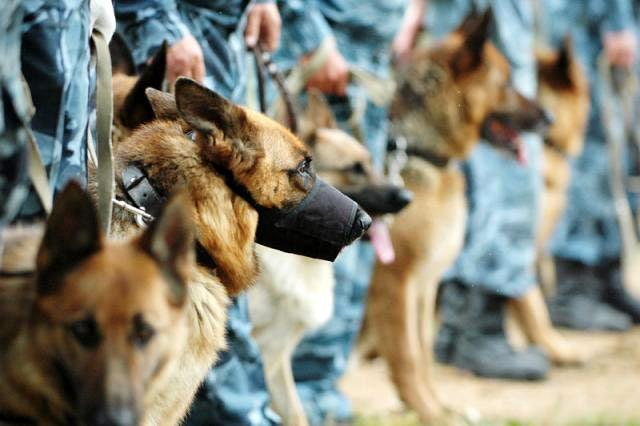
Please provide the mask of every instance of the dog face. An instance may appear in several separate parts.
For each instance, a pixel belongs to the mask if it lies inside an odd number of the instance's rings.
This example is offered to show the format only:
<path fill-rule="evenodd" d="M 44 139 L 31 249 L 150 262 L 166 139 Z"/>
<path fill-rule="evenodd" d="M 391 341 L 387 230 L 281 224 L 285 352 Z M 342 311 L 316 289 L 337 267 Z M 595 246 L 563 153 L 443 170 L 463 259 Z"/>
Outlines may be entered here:
<path fill-rule="evenodd" d="M 490 9 L 482 15 L 471 14 L 457 30 L 429 49 L 417 53 L 408 69 L 401 73 L 397 96 L 392 104 L 391 118 L 400 125 L 400 132 L 406 136 L 419 135 L 437 153 L 454 157 L 462 157 L 468 154 L 482 133 L 488 141 L 508 150 L 512 150 L 518 131 L 533 130 L 548 120 L 543 109 L 535 102 L 524 97 L 513 88 L 510 82 L 510 67 L 506 59 L 489 40 L 493 16 Z"/>
<path fill-rule="evenodd" d="M 555 119 L 546 137 L 547 141 L 567 154 L 574 156 L 578 154 L 582 147 L 583 139 L 589 111 L 589 87 L 585 73 L 574 54 L 570 38 L 566 38 L 559 52 L 537 52 L 539 85 L 538 96 L 540 103 L 552 113 Z"/>
<path fill-rule="evenodd" d="M 78 186 L 72 185 L 61 193 L 51 215 L 37 258 L 37 280 L 36 315 L 39 332 L 37 339 L 48 358 L 79 424 L 96 425 L 136 425 L 142 415 L 145 393 L 167 374 L 186 338 L 185 301 L 188 272 L 193 266 L 193 238 L 184 210 L 185 200 L 181 196 L 169 203 L 164 212 L 143 235 L 129 243 L 113 245 L 104 241 L 91 200 Z"/>
<path fill-rule="evenodd" d="M 283 209 L 297 204 L 307 195 L 315 183 L 316 175 L 311 163 L 311 156 L 303 143 L 284 127 L 263 115 L 234 104 L 212 91 L 188 79 L 180 79 L 176 82 L 175 95 L 176 106 L 179 116 L 196 131 L 196 141 L 200 147 L 201 155 L 211 164 L 231 172 L 235 180 L 248 191 L 258 205 L 268 209 Z"/>
<path fill-rule="evenodd" d="M 399 186 L 390 184 L 374 167 L 369 153 L 366 148 L 353 137 L 344 131 L 339 129 L 335 118 L 323 95 L 319 92 L 313 90 L 308 92 L 308 102 L 301 125 L 301 137 L 310 148 L 314 161 L 314 166 L 320 176 L 358 203 L 369 215 L 380 215 L 390 213 L 396 213 L 408 205 L 411 200 L 411 193 Z"/>

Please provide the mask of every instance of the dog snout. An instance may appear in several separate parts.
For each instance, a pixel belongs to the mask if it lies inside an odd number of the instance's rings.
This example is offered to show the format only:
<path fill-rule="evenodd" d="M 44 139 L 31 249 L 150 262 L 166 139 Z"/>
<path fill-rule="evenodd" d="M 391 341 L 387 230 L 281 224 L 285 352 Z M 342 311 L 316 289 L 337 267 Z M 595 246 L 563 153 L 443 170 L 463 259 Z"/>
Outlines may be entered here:
<path fill-rule="evenodd" d="M 400 187 L 394 189 L 396 190 L 391 191 L 390 196 L 390 204 L 395 207 L 398 211 L 410 204 L 413 198 L 413 193 L 410 191 Z"/>
<path fill-rule="evenodd" d="M 359 238 L 368 230 L 372 223 L 372 219 L 362 208 L 358 207 L 352 228 L 351 237 L 352 240 Z"/>
<path fill-rule="evenodd" d="M 544 126 L 550 126 L 554 124 L 555 120 L 555 118 L 552 112 L 545 108 L 541 108 L 541 113 L 540 111 L 541 119 L 541 120 Z"/>
<path fill-rule="evenodd" d="M 88 423 L 89 424 L 93 424 L 97 426 L 138 426 L 138 417 L 134 408 L 129 404 L 118 404 L 106 407 L 97 414 L 95 421 Z"/>

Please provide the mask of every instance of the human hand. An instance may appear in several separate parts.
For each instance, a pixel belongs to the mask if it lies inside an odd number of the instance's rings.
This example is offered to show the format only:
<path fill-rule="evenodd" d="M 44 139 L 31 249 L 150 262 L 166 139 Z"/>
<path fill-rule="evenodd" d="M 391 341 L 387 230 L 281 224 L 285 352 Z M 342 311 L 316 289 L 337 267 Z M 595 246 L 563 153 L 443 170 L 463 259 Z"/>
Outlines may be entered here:
<path fill-rule="evenodd" d="M 603 38 L 604 50 L 607 58 L 612 65 L 629 68 L 633 65 L 636 59 L 637 40 L 633 31 L 629 30 L 623 30 L 625 31 L 613 32 L 609 32 L 605 33 Z"/>
<path fill-rule="evenodd" d="M 99 30 L 104 35 L 107 42 L 110 41 L 116 29 L 116 20 L 114 12 L 113 3 L 109 0 L 91 0 L 90 4 L 91 20 L 91 28 Z"/>
<path fill-rule="evenodd" d="M 266 51 L 274 51 L 278 48 L 280 40 L 281 24 L 281 18 L 277 6 L 273 3 L 259 3 L 253 5 L 248 13 L 246 29 L 244 34 L 247 47 L 251 48 L 257 45 Z"/>
<path fill-rule="evenodd" d="M 329 48 L 326 59 L 322 65 L 309 79 L 306 85 L 308 89 L 314 88 L 319 90 L 324 93 L 334 94 L 341 96 L 345 96 L 347 87 L 349 80 L 349 66 L 346 60 L 333 43 Z M 309 54 L 304 56 L 301 60 L 303 67 L 310 61 L 313 54 Z"/>
<path fill-rule="evenodd" d="M 187 35 L 180 40 L 169 47 L 167 51 L 167 79 L 170 87 L 178 77 L 183 76 L 189 77 L 201 83 L 203 82 L 205 75 L 205 69 L 203 53 L 199 44 L 193 36 Z"/>
<path fill-rule="evenodd" d="M 417 37 L 421 29 L 422 19 L 425 12 L 426 0 L 411 0 L 405 12 L 402 23 L 392 43 L 392 56 L 395 62 L 402 64 L 408 62 L 415 46 Z"/>

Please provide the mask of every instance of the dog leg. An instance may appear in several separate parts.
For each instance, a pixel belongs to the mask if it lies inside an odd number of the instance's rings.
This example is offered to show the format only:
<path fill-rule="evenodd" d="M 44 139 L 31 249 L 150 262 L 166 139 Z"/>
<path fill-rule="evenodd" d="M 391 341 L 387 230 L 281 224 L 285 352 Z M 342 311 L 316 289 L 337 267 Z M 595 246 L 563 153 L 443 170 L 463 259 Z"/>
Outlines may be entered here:
<path fill-rule="evenodd" d="M 421 352 L 421 356 L 426 386 L 431 390 L 433 399 L 441 403 L 437 394 L 433 376 L 434 358 L 435 324 L 436 301 L 438 288 L 438 278 L 441 274 L 435 274 L 431 265 L 426 265 L 422 268 L 420 276 L 417 282 L 419 286 L 419 296 L 417 300 L 418 306 L 418 324 Z"/>
<path fill-rule="evenodd" d="M 534 343 L 538 345 L 545 350 L 552 361 L 559 365 L 577 365 L 582 364 L 584 360 L 576 349 L 552 326 L 544 299 L 541 290 L 538 286 L 534 286 L 524 295 L 517 299 L 513 299 L 512 302 L 516 316 L 528 338 Z"/>
<path fill-rule="evenodd" d="M 433 399 L 433 395 L 424 383 L 425 371 L 421 355 L 422 351 L 418 336 L 417 291 L 415 277 L 411 277 L 408 268 L 395 268 L 391 265 L 384 266 L 377 263 L 371 286 L 369 301 L 370 317 L 379 342 L 378 349 L 388 364 L 391 377 L 402 400 L 417 413 L 421 421 L 428 422 L 440 417 L 443 413 L 442 407 Z"/>
<path fill-rule="evenodd" d="M 254 335 L 260 348 L 264 364 L 265 378 L 270 393 L 273 409 L 281 416 L 284 426 L 308 426 L 308 422 L 301 402 L 297 393 L 292 371 L 291 358 L 296 347 L 302 338 L 306 330 L 301 324 L 293 322 L 283 315 L 276 315 L 268 325 L 260 328 Z"/>

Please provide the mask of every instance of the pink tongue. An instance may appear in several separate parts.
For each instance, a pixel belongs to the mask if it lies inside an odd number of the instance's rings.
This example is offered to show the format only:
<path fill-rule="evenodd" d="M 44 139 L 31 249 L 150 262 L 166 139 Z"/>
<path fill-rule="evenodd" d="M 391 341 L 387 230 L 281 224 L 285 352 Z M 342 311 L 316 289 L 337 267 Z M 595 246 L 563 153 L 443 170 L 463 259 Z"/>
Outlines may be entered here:
<path fill-rule="evenodd" d="M 384 264 L 389 264 L 395 260 L 395 252 L 391 241 L 388 227 L 384 221 L 376 219 L 373 222 L 368 232 L 369 232 L 370 240 L 379 261 Z"/>
<path fill-rule="evenodd" d="M 520 141 L 519 139 L 514 142 L 517 144 L 517 159 L 518 163 L 524 166 L 526 166 L 528 162 L 528 159 L 526 149 L 524 145 L 521 140 Z"/>

